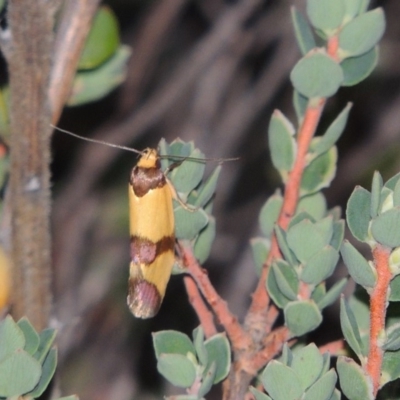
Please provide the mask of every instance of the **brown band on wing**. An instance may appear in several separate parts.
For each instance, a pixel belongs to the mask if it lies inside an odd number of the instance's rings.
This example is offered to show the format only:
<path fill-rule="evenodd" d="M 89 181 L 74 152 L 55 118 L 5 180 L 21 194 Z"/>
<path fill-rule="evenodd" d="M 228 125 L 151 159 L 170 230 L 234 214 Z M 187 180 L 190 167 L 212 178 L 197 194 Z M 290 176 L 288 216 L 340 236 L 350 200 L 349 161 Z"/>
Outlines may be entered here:
<path fill-rule="evenodd" d="M 132 170 L 130 178 L 130 183 L 132 186 L 135 195 L 139 197 L 143 197 L 149 190 L 158 188 L 162 188 L 166 183 L 166 179 L 160 167 L 159 159 L 155 168 L 146 168 L 135 166 Z"/>
<path fill-rule="evenodd" d="M 154 262 L 155 258 L 165 252 L 174 250 L 175 240 L 173 236 L 165 236 L 161 239 L 155 243 L 148 239 L 137 236 L 131 236 L 131 259 L 133 263 L 138 264 L 146 264 L 148 265 Z"/>
<path fill-rule="evenodd" d="M 140 318 L 150 318 L 154 316 L 158 311 L 160 307 L 162 299 L 159 292 L 154 284 L 140 278 L 129 278 L 129 287 L 128 292 L 127 303 L 131 311 L 135 317 Z"/>

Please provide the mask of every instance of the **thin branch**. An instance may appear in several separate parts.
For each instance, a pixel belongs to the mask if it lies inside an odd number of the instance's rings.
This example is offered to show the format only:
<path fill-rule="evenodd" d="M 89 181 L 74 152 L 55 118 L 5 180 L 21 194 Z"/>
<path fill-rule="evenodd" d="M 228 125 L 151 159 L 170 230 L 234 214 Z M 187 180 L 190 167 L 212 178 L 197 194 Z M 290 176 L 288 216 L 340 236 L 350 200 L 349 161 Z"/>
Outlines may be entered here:
<path fill-rule="evenodd" d="M 185 276 L 184 281 L 189 300 L 197 315 L 200 321 L 200 325 L 201 325 L 204 331 L 206 337 L 209 338 L 217 334 L 217 330 L 215 326 L 214 321 L 213 314 L 209 311 L 204 302 L 199 291 L 197 286 L 191 276 Z"/>
<path fill-rule="evenodd" d="M 52 109 L 52 123 L 56 124 L 69 95 L 81 52 L 82 52 L 86 38 L 91 26 L 91 22 L 100 1 L 101 0 L 69 0 L 64 3 L 64 7 L 54 43 L 53 52 L 54 56 L 51 74 L 49 91 L 48 92 Z"/>
<path fill-rule="evenodd" d="M 236 317 L 230 311 L 225 301 L 217 293 L 211 283 L 205 271 L 200 267 L 195 258 L 190 247 L 181 242 L 181 246 L 185 265 L 188 269 L 188 271 L 195 281 L 203 295 L 222 325 L 225 329 L 227 334 L 231 341 L 233 349 L 237 350 L 244 349 L 248 350 L 252 345 L 250 337 L 248 336 L 239 323 Z"/>

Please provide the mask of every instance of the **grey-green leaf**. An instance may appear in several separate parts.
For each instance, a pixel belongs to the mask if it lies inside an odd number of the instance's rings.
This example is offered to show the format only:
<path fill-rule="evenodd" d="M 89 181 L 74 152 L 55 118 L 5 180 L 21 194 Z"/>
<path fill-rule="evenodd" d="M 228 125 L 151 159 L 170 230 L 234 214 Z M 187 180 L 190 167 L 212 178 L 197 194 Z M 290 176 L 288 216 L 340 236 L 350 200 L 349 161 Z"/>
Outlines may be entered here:
<path fill-rule="evenodd" d="M 343 356 L 339 356 L 337 363 L 337 369 L 341 388 L 343 392 L 349 400 L 372 400 L 376 397 L 373 394 L 373 389 L 371 380 L 367 374 L 353 359 Z"/>
<path fill-rule="evenodd" d="M 386 351 L 384 354 L 380 383 L 382 386 L 387 383 L 395 380 L 400 378 L 400 351 Z"/>
<path fill-rule="evenodd" d="M 377 171 L 375 171 L 373 177 L 371 189 L 371 198 L 370 215 L 373 219 L 374 218 L 378 215 L 379 208 L 381 200 L 381 193 L 383 186 L 383 180 L 381 174 Z"/>
<path fill-rule="evenodd" d="M 377 45 L 367 52 L 359 56 L 347 58 L 341 62 L 341 66 L 343 71 L 344 77 L 342 84 L 342 86 L 353 86 L 359 83 L 365 79 L 370 75 L 377 65 L 379 52 Z"/>
<path fill-rule="evenodd" d="M 284 308 L 286 304 L 288 304 L 290 300 L 282 294 L 282 292 L 279 287 L 272 269 L 270 269 L 267 276 L 266 285 L 267 290 L 272 299 L 278 307 L 283 308 Z"/>
<path fill-rule="evenodd" d="M 297 299 L 297 295 L 299 284 L 297 274 L 292 266 L 283 260 L 276 260 L 272 265 L 272 269 L 275 276 L 275 279 L 280 290 L 284 296 L 291 300 Z"/>
<path fill-rule="evenodd" d="M 350 274 L 354 281 L 364 287 L 373 288 L 376 283 L 376 272 L 372 269 L 370 265 L 367 261 L 358 251 L 351 243 L 345 240 L 342 245 L 341 250 L 341 254 Z"/>
<path fill-rule="evenodd" d="M 301 94 L 296 90 L 294 88 L 293 93 L 293 104 L 296 114 L 298 122 L 298 125 L 301 125 L 303 118 L 305 112 L 307 108 L 309 99 Z"/>
<path fill-rule="evenodd" d="M 291 265 L 295 265 L 298 263 L 297 262 L 296 258 L 291 250 L 288 245 L 286 232 L 280 227 L 277 224 L 275 227 L 275 233 L 278 243 L 279 247 L 281 251 L 284 256 L 284 259 L 290 263 Z"/>
<path fill-rule="evenodd" d="M 196 351 L 199 362 L 204 366 L 208 363 L 208 356 L 207 351 L 204 344 L 204 331 L 201 325 L 198 326 L 198 327 L 193 330 L 193 341 Z"/>
<path fill-rule="evenodd" d="M 211 251 L 212 245 L 214 241 L 216 233 L 216 225 L 215 218 L 209 215 L 209 221 L 207 225 L 200 233 L 194 245 L 194 255 L 201 265 L 206 261 L 209 256 Z"/>
<path fill-rule="evenodd" d="M 315 344 L 312 343 L 294 352 L 294 356 L 291 364 L 291 368 L 295 371 L 301 383 L 303 390 L 306 391 L 309 387 L 315 383 L 320 376 L 323 366 L 323 358 Z"/>
<path fill-rule="evenodd" d="M 57 350 L 53 347 L 48 353 L 46 357 L 42 366 L 42 371 L 40 379 L 38 383 L 31 392 L 28 393 L 29 397 L 36 398 L 41 396 L 48 386 L 55 372 L 57 364 Z"/>
<path fill-rule="evenodd" d="M 296 400 L 300 398 L 303 392 L 300 381 L 297 374 L 290 368 L 275 360 L 272 360 L 267 366 L 261 376 L 261 380 L 265 388 L 273 400 Z"/>
<path fill-rule="evenodd" d="M 320 251 L 312 256 L 305 264 L 302 272 L 300 277 L 302 281 L 307 283 L 316 285 L 328 278 L 333 272 L 337 263 L 339 258 L 339 252 L 332 247 L 328 245 Z"/>
<path fill-rule="evenodd" d="M 322 321 L 322 316 L 320 311 L 317 306 L 313 301 L 309 300 L 304 300 L 298 301 L 291 302 L 286 305 L 284 309 L 285 324 L 289 329 L 295 336 L 301 336 L 307 333 L 312 331 L 318 327 Z"/>
<path fill-rule="evenodd" d="M 358 326 L 352 310 L 342 295 L 340 309 L 340 318 L 341 328 L 344 336 L 346 340 L 352 349 L 358 356 L 360 359 L 362 356 L 362 345 Z"/>
<path fill-rule="evenodd" d="M 363 242 L 367 241 L 368 237 L 368 231 L 370 219 L 371 199 L 371 194 L 365 189 L 359 186 L 356 186 L 348 201 L 347 205 L 346 214 L 347 223 L 350 230 L 354 237 Z"/>
<path fill-rule="evenodd" d="M 226 377 L 230 369 L 231 363 L 231 355 L 229 342 L 224 333 L 219 333 L 204 342 L 208 355 L 208 366 L 209 368 L 214 361 L 216 364 L 216 370 L 215 374 L 214 383 L 218 383 Z"/>
<path fill-rule="evenodd" d="M 270 241 L 266 239 L 258 237 L 259 238 L 254 238 L 250 240 L 250 244 L 251 246 L 254 264 L 257 275 L 260 276 L 263 265 L 267 258 L 270 250 Z"/>
<path fill-rule="evenodd" d="M 196 352 L 193 344 L 188 336 L 180 332 L 172 330 L 166 330 L 153 333 L 153 344 L 157 358 L 164 353 L 168 353 L 185 355 L 190 352 L 195 356 Z"/>
<path fill-rule="evenodd" d="M 392 351 L 396 351 L 400 349 L 400 323 L 398 322 L 388 328 L 386 332 L 387 336 L 387 339 L 383 347 L 384 350 Z"/>
<path fill-rule="evenodd" d="M 295 89 L 304 96 L 308 98 L 321 97 L 329 97 L 335 94 L 343 82 L 343 73 L 340 65 L 327 55 L 319 51 L 311 51 L 296 64 L 291 73 L 290 78 Z"/>
<path fill-rule="evenodd" d="M 337 379 L 336 372 L 332 369 L 322 376 L 318 381 L 314 383 L 306 393 L 303 400 L 330 400 L 334 392 Z"/>
<path fill-rule="evenodd" d="M 127 62 L 131 54 L 131 49 L 127 46 L 120 46 L 113 56 L 97 68 L 93 70 L 83 71 L 76 74 L 70 96 L 67 102 L 67 106 L 76 106 L 95 101 L 104 97 L 117 87 L 125 80 L 127 67 Z"/>
<path fill-rule="evenodd" d="M 289 120 L 278 110 L 275 110 L 271 118 L 268 131 L 268 139 L 271 156 L 273 164 L 278 171 L 290 171 L 294 162 L 296 151 L 296 144 L 293 138 L 295 131 L 293 126 Z"/>
<path fill-rule="evenodd" d="M 192 361 L 185 356 L 178 354 L 161 354 L 158 358 L 157 367 L 158 371 L 170 382 L 174 385 L 180 387 L 186 388 L 191 386 L 194 382 L 196 377 L 196 368 Z"/>
<path fill-rule="evenodd" d="M 189 211 L 180 206 L 177 202 L 174 201 L 175 228 L 175 235 L 177 239 L 183 239 L 190 240 L 194 239 L 199 232 L 207 225 L 208 221 L 208 216 L 203 209 L 199 209 L 195 211 Z"/>
<path fill-rule="evenodd" d="M 43 363 L 54 342 L 56 336 L 56 332 L 55 329 L 47 328 L 49 329 L 45 329 L 39 334 L 40 342 L 39 347 L 35 354 L 34 353 L 34 358 L 38 360 L 41 363 Z"/>
<path fill-rule="evenodd" d="M 262 392 L 261 392 L 254 387 L 250 385 L 249 390 L 253 395 L 255 399 L 256 400 L 272 400 L 269 396 Z"/>
<path fill-rule="evenodd" d="M 324 217 L 326 213 L 327 209 L 327 203 L 325 197 L 320 191 L 316 193 L 302 197 L 299 202 L 296 210 L 296 214 L 300 212 L 306 212 L 316 220 L 318 220 Z"/>
<path fill-rule="evenodd" d="M 336 146 L 332 146 L 328 151 L 313 159 L 304 171 L 301 183 L 301 190 L 300 192 L 301 196 L 317 192 L 323 188 L 328 187 L 335 176 L 336 172 L 337 158 L 337 150 Z"/>
<path fill-rule="evenodd" d="M 385 246 L 393 248 L 400 246 L 400 207 L 395 207 L 381 214 L 372 221 L 371 228 L 371 233 L 375 240 Z"/>
<path fill-rule="evenodd" d="M 215 380 L 217 366 L 216 362 L 212 362 L 211 366 L 207 369 L 204 372 L 202 376 L 202 382 L 197 394 L 199 398 L 201 398 L 210 391 L 211 388 Z"/>
<path fill-rule="evenodd" d="M 329 0 L 307 0 L 307 13 L 313 26 L 325 32 L 330 32 L 339 27 L 341 24 L 345 14 L 345 6 L 343 0 L 337 0 L 333 1 Z"/>
<path fill-rule="evenodd" d="M 326 132 L 317 143 L 313 151 L 314 157 L 322 154 L 331 148 L 337 141 L 340 137 L 346 125 L 349 113 L 352 107 L 352 103 L 348 103 L 342 111 L 336 118 L 329 127 Z"/>
<path fill-rule="evenodd" d="M 342 279 L 334 284 L 322 298 L 317 301 L 317 304 L 320 310 L 324 309 L 325 308 L 334 303 L 339 296 L 342 292 L 344 288 L 348 281 L 347 277 Z"/>
<path fill-rule="evenodd" d="M 361 55 L 371 50 L 379 41 L 383 35 L 385 28 L 385 19 L 383 10 L 380 8 L 376 9 L 358 16 L 343 27 L 343 28 L 339 34 L 339 50 L 342 58 L 352 57 Z"/>
<path fill-rule="evenodd" d="M 216 189 L 217 183 L 221 170 L 221 166 L 217 166 L 207 180 L 201 188 L 195 201 L 193 204 L 196 207 L 202 207 L 207 204 L 213 195 Z"/>
<path fill-rule="evenodd" d="M 291 9 L 292 22 L 293 24 L 298 45 L 302 54 L 303 55 L 307 54 L 310 50 L 317 46 L 311 29 L 306 19 L 301 12 L 300 12 L 293 6 Z"/>
<path fill-rule="evenodd" d="M 30 391 L 36 386 L 39 381 L 42 369 L 40 363 L 25 351 L 21 349 L 17 349 L 14 353 L 10 354 L 0 362 L 0 397 L 6 397 L 19 396 Z"/>
<path fill-rule="evenodd" d="M 38 349 L 40 342 L 39 336 L 38 334 L 32 325 L 26 317 L 22 317 L 17 323 L 19 327 L 22 331 L 24 335 L 25 339 L 25 344 L 24 349 L 31 355 L 33 355 Z"/>
<path fill-rule="evenodd" d="M 0 341 L 2 344 L 0 347 L 0 362 L 7 357 L 19 349 L 23 349 L 25 345 L 25 338 L 23 332 L 19 326 L 14 322 L 13 318 L 9 315 L 4 319 L 0 322 Z"/>
<path fill-rule="evenodd" d="M 259 220 L 260 227 L 262 232 L 267 238 L 271 236 L 276 222 L 279 216 L 279 215 L 283 201 L 283 197 L 279 194 L 275 194 L 268 198 L 268 199 L 260 211 Z"/>

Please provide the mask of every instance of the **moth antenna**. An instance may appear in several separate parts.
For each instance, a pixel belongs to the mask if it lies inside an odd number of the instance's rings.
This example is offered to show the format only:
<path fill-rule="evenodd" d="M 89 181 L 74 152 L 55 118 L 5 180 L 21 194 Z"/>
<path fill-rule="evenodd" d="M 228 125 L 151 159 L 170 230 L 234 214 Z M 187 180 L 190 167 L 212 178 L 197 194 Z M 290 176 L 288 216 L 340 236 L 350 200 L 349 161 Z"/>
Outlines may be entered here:
<path fill-rule="evenodd" d="M 143 155 L 143 152 L 126 146 L 114 144 L 106 141 L 98 140 L 81 136 L 70 131 L 62 129 L 58 127 L 51 124 L 49 125 L 54 129 L 67 134 L 76 138 L 89 142 L 105 145 L 109 147 L 115 148 L 128 151 L 133 152 L 140 155 Z"/>

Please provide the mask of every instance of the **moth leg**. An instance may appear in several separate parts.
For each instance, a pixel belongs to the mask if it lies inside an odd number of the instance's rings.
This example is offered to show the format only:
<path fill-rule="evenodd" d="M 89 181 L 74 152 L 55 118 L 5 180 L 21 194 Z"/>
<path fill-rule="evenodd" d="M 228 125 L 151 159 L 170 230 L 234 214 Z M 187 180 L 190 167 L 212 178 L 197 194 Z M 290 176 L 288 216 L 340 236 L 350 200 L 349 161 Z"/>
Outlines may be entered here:
<path fill-rule="evenodd" d="M 169 180 L 170 179 L 166 179 L 167 183 L 168 184 L 172 194 L 173 199 L 177 201 L 181 206 L 181 207 L 190 212 L 195 212 L 199 210 L 201 208 L 199 207 L 191 207 L 187 204 L 181 199 L 176 191 L 175 187 L 173 185 Z"/>

